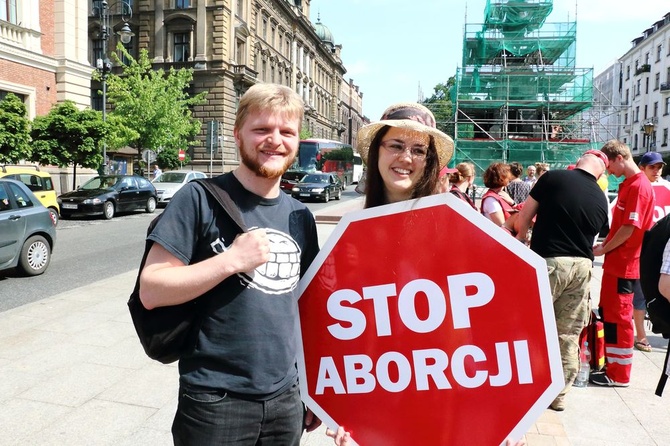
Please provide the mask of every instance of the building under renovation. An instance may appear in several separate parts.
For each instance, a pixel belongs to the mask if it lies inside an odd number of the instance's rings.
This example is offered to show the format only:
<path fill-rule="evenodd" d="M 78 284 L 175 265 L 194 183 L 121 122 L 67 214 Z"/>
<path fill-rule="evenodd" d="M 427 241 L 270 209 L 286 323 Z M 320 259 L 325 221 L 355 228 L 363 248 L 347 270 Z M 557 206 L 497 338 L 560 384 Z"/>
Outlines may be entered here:
<path fill-rule="evenodd" d="M 552 168 L 563 168 L 575 162 L 581 153 L 591 147 L 594 132 L 588 119 L 583 119 L 584 112 L 590 108 L 593 100 L 592 68 L 576 68 L 576 22 L 546 23 L 553 7 L 553 0 L 487 0 L 483 23 L 466 23 L 463 43 L 462 66 L 457 72 L 455 88 L 452 89 L 455 120 L 456 163 L 466 161 L 474 163 L 479 174 L 493 161 L 511 162 L 516 160 L 525 166 L 537 162 L 548 162 Z"/>

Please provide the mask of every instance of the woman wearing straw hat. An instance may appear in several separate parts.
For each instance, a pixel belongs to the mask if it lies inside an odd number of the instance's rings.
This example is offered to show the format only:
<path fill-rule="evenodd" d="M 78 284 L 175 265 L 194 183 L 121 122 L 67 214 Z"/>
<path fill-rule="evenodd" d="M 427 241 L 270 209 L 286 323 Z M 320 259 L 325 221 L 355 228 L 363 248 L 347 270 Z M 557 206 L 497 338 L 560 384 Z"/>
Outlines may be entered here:
<path fill-rule="evenodd" d="M 439 192 L 440 188 L 439 180 L 441 171 L 447 164 L 453 155 L 454 145 L 452 138 L 436 128 L 434 115 L 425 106 L 415 103 L 402 103 L 393 105 L 386 109 L 380 121 L 366 125 L 359 130 L 358 135 L 357 150 L 367 166 L 367 174 L 365 190 L 366 197 L 365 208 L 373 207 L 431 195 Z M 344 446 L 349 445 L 349 434 L 341 425 L 336 432 L 327 428 L 327 434 L 335 439 L 336 444 Z M 507 446 L 513 446 L 512 440 L 507 440 Z M 525 442 L 521 441 L 514 446 L 523 446 Z"/>
<path fill-rule="evenodd" d="M 454 146 L 453 139 L 435 127 L 434 115 L 425 106 L 415 103 L 398 103 L 386 109 L 380 121 L 363 126 L 358 133 L 357 149 L 367 167 L 365 208 L 431 195 L 437 192 L 439 175 L 440 170 L 445 167 L 453 154 Z"/>

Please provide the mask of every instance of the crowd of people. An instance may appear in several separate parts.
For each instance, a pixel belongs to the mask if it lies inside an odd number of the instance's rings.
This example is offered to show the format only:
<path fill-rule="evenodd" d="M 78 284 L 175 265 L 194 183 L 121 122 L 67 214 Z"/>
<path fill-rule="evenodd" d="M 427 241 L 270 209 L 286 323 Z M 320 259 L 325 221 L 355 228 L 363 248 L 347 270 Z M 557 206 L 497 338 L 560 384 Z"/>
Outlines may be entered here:
<path fill-rule="evenodd" d="M 297 384 L 295 327 L 297 318 L 296 285 L 318 252 L 315 220 L 307 208 L 279 190 L 280 177 L 296 156 L 304 110 L 301 98 L 288 87 L 270 84 L 256 84 L 241 97 L 233 132 L 242 163 L 232 172 L 220 176 L 217 181 L 228 192 L 250 230 L 242 233 L 197 183 L 189 183 L 177 193 L 148 238 L 153 244 L 140 280 L 140 297 L 147 309 L 175 305 L 204 296 L 208 297 L 191 345 L 179 360 L 179 399 L 172 429 L 175 444 L 299 444 L 303 430 L 314 430 L 321 422 L 302 404 Z M 599 150 L 587 150 L 570 169 L 550 170 L 546 163 L 533 163 L 525 168 L 519 163 L 494 162 L 483 171 L 482 179 L 487 190 L 477 205 L 472 190 L 476 177 L 475 165 L 464 162 L 448 168 L 454 152 L 453 138 L 436 128 L 435 117 L 425 106 L 415 103 L 398 103 L 385 110 L 380 120 L 359 129 L 356 147 L 366 165 L 365 208 L 370 208 L 440 193 L 452 194 L 505 230 L 546 260 L 555 314 L 565 382 L 565 388 L 550 406 L 557 411 L 565 409 L 565 397 L 579 369 L 579 337 L 591 311 L 589 287 L 594 256 L 605 256 L 599 309 L 605 325 L 606 370 L 591 376 L 592 383 L 607 386 L 628 386 L 634 346 L 644 350 L 648 345 L 643 329 L 638 327 L 636 344 L 633 333 L 633 296 L 639 273 L 639 255 L 643 232 L 650 227 L 654 200 L 649 176 L 661 173 L 655 158 L 638 168 L 625 144 L 610 140 Z M 264 265 L 289 242 L 297 247 L 299 267 L 279 284 L 264 275 Z M 608 201 L 598 181 L 608 173 L 624 177 L 606 240 L 596 245 L 597 237 L 608 223 Z M 338 445 L 349 445 L 350 435 L 343 427 L 328 433 Z"/>

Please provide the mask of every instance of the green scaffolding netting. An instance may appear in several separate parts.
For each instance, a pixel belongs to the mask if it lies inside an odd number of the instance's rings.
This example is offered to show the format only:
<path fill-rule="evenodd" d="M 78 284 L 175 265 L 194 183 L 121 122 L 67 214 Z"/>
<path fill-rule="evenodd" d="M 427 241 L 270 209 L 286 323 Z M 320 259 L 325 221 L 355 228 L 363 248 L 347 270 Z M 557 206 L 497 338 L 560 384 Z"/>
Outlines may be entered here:
<path fill-rule="evenodd" d="M 576 22 L 551 23 L 546 21 L 553 8 L 553 0 L 504 1 L 500 0 L 487 0 L 483 23 L 466 24 L 463 41 L 462 67 L 458 69 L 451 95 L 455 118 L 454 131 L 456 149 L 453 164 L 463 161 L 475 163 L 479 175 L 494 161 L 508 162 L 517 161 L 525 165 L 545 161 L 554 169 L 564 168 L 575 162 L 584 151 L 597 146 L 592 141 L 592 132 L 583 116 L 593 103 L 593 71 L 589 68 L 575 68 L 576 43 Z"/>

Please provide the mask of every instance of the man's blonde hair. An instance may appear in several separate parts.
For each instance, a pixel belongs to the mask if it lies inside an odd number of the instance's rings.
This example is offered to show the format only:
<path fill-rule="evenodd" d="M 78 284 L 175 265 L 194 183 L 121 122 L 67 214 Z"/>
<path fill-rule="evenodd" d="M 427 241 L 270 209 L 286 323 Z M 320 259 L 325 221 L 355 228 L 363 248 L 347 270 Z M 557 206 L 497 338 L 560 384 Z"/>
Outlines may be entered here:
<path fill-rule="evenodd" d="M 299 118 L 299 123 L 301 128 L 304 115 L 304 103 L 298 94 L 288 87 L 276 84 L 264 83 L 252 85 L 242 97 L 239 104 L 234 125 L 238 130 L 244 123 L 250 114 L 254 112 L 268 111 L 272 113 L 278 113 L 290 118 Z"/>
<path fill-rule="evenodd" d="M 627 145 L 620 141 L 616 139 L 611 139 L 602 146 L 601 151 L 606 154 L 607 158 L 610 160 L 614 159 L 618 155 L 620 155 L 626 160 L 632 157 L 630 150 Z"/>

